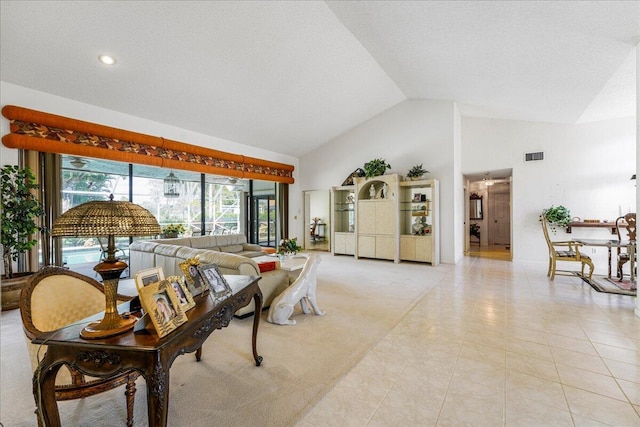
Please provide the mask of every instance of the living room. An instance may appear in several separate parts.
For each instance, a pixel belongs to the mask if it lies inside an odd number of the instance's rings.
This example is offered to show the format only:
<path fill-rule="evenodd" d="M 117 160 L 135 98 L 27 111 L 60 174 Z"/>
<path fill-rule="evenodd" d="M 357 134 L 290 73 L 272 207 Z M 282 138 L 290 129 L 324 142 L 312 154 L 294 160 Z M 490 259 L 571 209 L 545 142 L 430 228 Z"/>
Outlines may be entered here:
<path fill-rule="evenodd" d="M 503 12 L 485 4 L 485 12 L 467 3 L 431 5 L 449 18 L 429 21 L 417 5 L 394 8 L 386 3 L 367 2 L 364 11 L 351 2 L 305 2 L 290 11 L 283 2 L 252 11 L 249 3 L 215 12 L 203 33 L 219 31 L 227 42 L 238 37 L 236 50 L 246 49 L 246 55 L 232 56 L 222 41 L 214 55 L 222 61 L 240 61 L 243 77 L 259 65 L 245 58 L 254 55 L 258 64 L 266 69 L 268 86 L 256 87 L 249 78 L 229 84 L 229 69 L 212 76 L 214 91 L 220 91 L 220 105 L 200 104 L 201 112 L 185 118 L 180 112 L 196 101 L 200 80 L 191 79 L 191 85 L 168 91 L 182 72 L 190 79 L 190 58 L 179 57 L 170 63 L 136 65 L 164 78 L 165 86 L 149 83 L 151 92 L 118 92 L 118 84 L 146 85 L 144 77 L 126 81 L 104 75 L 97 80 L 83 80 L 66 68 L 40 63 L 34 50 L 55 51 L 58 61 L 48 60 L 43 63 L 66 63 L 61 46 L 52 46 L 35 37 L 35 29 L 20 29 L 24 16 L 34 16 L 37 6 L 2 1 L 2 59 L 1 106 L 14 105 L 217 150 L 293 165 L 295 182 L 289 186 L 289 236 L 306 236 L 309 230 L 304 211 L 304 191 L 324 191 L 341 184 L 351 172 L 373 158 L 385 158 L 392 166 L 389 172 L 404 176 L 411 166 L 421 162 L 429 172 L 428 177 L 440 180 L 440 249 L 442 265 L 426 272 L 412 264 L 362 261 L 368 268 L 343 264 L 348 257 L 326 260 L 323 265 L 363 274 L 368 269 L 388 278 L 386 270 L 402 275 L 402 269 L 438 283 L 445 275 L 452 285 L 458 273 L 475 261 L 464 258 L 468 230 L 464 175 L 511 169 L 512 262 L 482 264 L 486 274 L 507 275 L 514 286 L 523 273 L 528 283 L 547 284 L 544 274 L 548 255 L 538 219 L 542 210 L 552 205 L 566 205 L 574 218 L 609 220 L 637 208 L 637 188 L 629 178 L 637 172 L 637 88 L 619 93 L 614 89 L 631 75 L 634 85 L 639 76 L 636 65 L 638 55 L 637 2 L 594 2 L 593 6 L 554 2 L 552 8 L 528 2 L 525 11 L 506 5 Z M 412 29 L 418 38 L 424 21 L 443 33 L 461 34 L 449 40 L 469 62 L 457 62 L 426 56 L 425 62 L 441 62 L 445 73 L 461 68 L 476 69 L 477 79 L 466 73 L 455 87 L 479 86 L 497 97 L 440 91 L 437 83 L 415 91 L 412 80 L 400 78 L 412 69 L 410 45 L 414 39 L 397 28 Z M 156 13 L 138 4 L 130 14 L 116 8 L 91 12 L 92 3 L 75 22 L 123 21 L 131 27 L 139 25 L 159 40 L 179 40 L 167 22 L 150 24 Z M 121 40 L 122 55 L 112 70 L 97 64 L 76 66 L 91 75 L 134 67 Z M 167 6 L 177 22 L 195 22 L 208 9 L 202 4 L 195 9 Z M 291 15 L 301 20 L 300 27 L 322 25 L 320 33 L 303 32 L 306 48 L 295 44 L 295 30 L 285 26 Z M 275 66 L 288 57 L 266 42 L 279 27 L 280 43 L 290 44 L 295 60 Z M 72 6 L 43 3 L 44 16 L 59 17 L 50 21 L 69 22 L 58 14 L 71 13 Z M 512 43 L 500 43 L 499 30 L 517 34 L 517 27 L 531 25 L 532 30 Z M 99 49 L 111 49 L 103 38 L 101 46 L 87 47 L 79 41 L 69 49 L 97 58 Z M 376 32 L 406 40 L 390 49 L 374 43 Z M 570 283 L 572 303 L 581 295 L 580 280 L 556 278 L 554 285 Z M 637 325 L 626 316 L 623 334 L 638 346 Z M 18 150 L 0 147 L 2 164 L 18 164 Z M 598 249 L 592 255 L 598 273 L 606 272 L 606 250 Z M 509 52 L 495 59 L 496 66 L 480 69 L 481 57 Z M 335 69 L 345 71 L 329 87 L 319 83 Z M 524 162 L 524 153 L 544 151 L 544 161 Z M 251 34 L 250 40 L 242 39 L 230 28 L 234 22 Z M 425 73 L 423 63 L 415 63 L 415 68 L 444 86 L 441 74 Z M 322 299 L 322 284 L 335 279 L 336 272 L 323 271 L 319 292 Z M 483 47 L 485 26 L 497 29 L 489 33 L 494 48 Z M 43 33 L 58 34 L 43 18 L 37 18 Z M 66 79 L 81 82 L 66 93 L 59 88 Z M 372 34 L 366 31 L 367 16 L 374 22 L 382 21 Z M 559 22 L 573 22 L 579 31 L 565 31 Z M 1 135 L 10 133 L 8 119 L 1 118 Z M 622 310 L 632 314 L 635 302 L 621 302 Z M 617 108 L 598 115 L 599 106 L 614 104 Z M 394 64 L 383 52 L 396 52 L 401 58 Z M 222 96 L 225 84 L 238 90 L 236 94 Z M 520 98 L 520 103 L 497 104 L 503 98 Z M 58 40 L 78 35 L 62 29 Z M 558 40 L 567 41 L 566 50 L 555 51 Z M 481 110 L 477 104 L 484 98 L 494 101 Z M 587 236 L 599 236 L 600 230 L 580 230 Z M 281 94 L 280 102 L 259 103 L 264 98 L 276 98 Z M 537 26 L 549 10 L 554 18 Z M 401 24 L 392 25 L 383 16 L 396 17 Z M 599 308 L 604 298 L 588 295 Z M 550 74 L 561 82 L 551 85 L 545 78 Z M 623 109 L 631 92 L 633 109 Z M 308 46 L 313 46 L 318 58 L 309 58 Z M 333 121 L 328 123 L 329 106 L 334 105 Z M 152 108 L 160 104 L 167 108 L 162 114 Z M 271 62 L 258 51 L 269 49 Z M 106 33 L 127 34 L 123 31 L 100 29 Z M 570 237 L 562 229 L 556 239 Z M 159 86 L 167 91 L 150 96 Z M 129 38 L 141 38 L 142 28 Z M 489 282 L 481 282 L 484 289 L 492 290 Z M 416 24 L 411 15 L 425 19 Z M 575 34 L 588 33 L 587 41 Z M 579 59 L 581 51 L 590 61 Z M 145 11 L 149 22 L 139 17 Z M 30 394 L 22 398 L 32 404 Z"/>

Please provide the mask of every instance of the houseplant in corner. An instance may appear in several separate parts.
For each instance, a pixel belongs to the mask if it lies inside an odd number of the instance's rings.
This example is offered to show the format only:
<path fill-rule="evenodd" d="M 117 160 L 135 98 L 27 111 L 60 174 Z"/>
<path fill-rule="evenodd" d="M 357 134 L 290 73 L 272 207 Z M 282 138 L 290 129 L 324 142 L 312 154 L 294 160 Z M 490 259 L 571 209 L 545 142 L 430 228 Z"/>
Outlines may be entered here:
<path fill-rule="evenodd" d="M 386 172 L 386 170 L 392 167 L 383 159 L 374 159 L 364 164 L 365 177 L 369 178 L 377 176 L 382 175 Z"/>
<path fill-rule="evenodd" d="M 543 214 L 552 232 L 556 235 L 557 227 L 566 227 L 571 220 L 570 211 L 562 205 L 555 207 L 552 205 L 550 208 L 543 210 Z"/>
<path fill-rule="evenodd" d="M 2 201 L 0 217 L 1 225 L 1 235 L 0 239 L 3 249 L 2 301 L 2 311 L 19 308 L 20 293 L 32 272 L 14 271 L 14 262 L 17 262 L 20 256 L 36 246 L 38 241 L 33 234 L 41 230 L 38 220 L 44 215 L 44 209 L 42 204 L 31 191 L 40 189 L 35 177 L 29 168 L 21 168 L 16 165 L 4 165 L 1 170 L 1 182 Z"/>
<path fill-rule="evenodd" d="M 422 179 L 422 178 L 425 173 L 429 173 L 429 171 L 428 171 L 423 168 L 423 164 L 413 166 L 408 172 L 407 175 L 407 179 L 413 181 Z"/>

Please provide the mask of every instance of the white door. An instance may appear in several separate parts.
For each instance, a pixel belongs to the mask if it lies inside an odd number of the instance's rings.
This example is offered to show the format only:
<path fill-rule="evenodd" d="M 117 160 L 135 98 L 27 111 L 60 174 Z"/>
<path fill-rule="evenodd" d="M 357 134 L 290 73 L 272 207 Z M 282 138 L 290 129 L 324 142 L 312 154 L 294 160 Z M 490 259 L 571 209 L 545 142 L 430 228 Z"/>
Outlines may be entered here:
<path fill-rule="evenodd" d="M 490 240 L 489 244 L 504 245 L 510 245 L 510 193 L 494 193 L 490 195 L 489 202 L 491 215 L 490 224 L 490 232 L 489 236 Z"/>

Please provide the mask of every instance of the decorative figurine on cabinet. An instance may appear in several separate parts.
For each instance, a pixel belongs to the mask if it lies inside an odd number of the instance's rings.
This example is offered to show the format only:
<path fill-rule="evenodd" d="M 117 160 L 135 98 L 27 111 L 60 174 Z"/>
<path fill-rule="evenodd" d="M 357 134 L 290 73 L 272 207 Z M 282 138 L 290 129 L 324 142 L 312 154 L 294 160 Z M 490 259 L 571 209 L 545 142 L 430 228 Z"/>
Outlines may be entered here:
<path fill-rule="evenodd" d="M 369 197 L 372 199 L 374 199 L 376 194 L 376 189 L 374 184 L 371 184 L 370 188 L 369 189 Z"/>

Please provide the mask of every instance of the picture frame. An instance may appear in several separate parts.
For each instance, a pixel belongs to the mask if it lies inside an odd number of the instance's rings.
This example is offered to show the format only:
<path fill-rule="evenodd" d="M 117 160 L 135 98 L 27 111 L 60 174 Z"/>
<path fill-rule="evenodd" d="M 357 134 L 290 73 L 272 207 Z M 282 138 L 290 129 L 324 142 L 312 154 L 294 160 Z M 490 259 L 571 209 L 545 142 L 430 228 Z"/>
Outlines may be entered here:
<path fill-rule="evenodd" d="M 187 317 L 179 302 L 178 298 L 169 280 L 163 279 L 161 281 L 150 283 L 139 289 L 139 294 L 143 309 L 148 314 L 159 337 L 163 337 L 175 330 L 181 325 L 187 322 Z"/>
<path fill-rule="evenodd" d="M 208 290 L 208 288 L 203 280 L 197 267 L 201 264 L 198 258 L 189 258 L 179 264 L 182 271 L 183 271 L 186 284 L 193 297 L 195 297 L 202 294 Z"/>
<path fill-rule="evenodd" d="M 163 271 L 161 267 L 154 267 L 148 269 L 142 270 L 137 273 L 134 278 L 135 285 L 139 292 L 140 289 L 152 283 L 158 282 L 164 279 L 164 275 Z"/>
<path fill-rule="evenodd" d="M 202 264 L 197 267 L 200 272 L 202 277 L 216 298 L 224 297 L 230 295 L 232 292 L 231 287 L 219 270 L 216 264 L 210 264 L 202 265 Z"/>
<path fill-rule="evenodd" d="M 190 292 L 183 276 L 170 276 L 166 279 L 171 283 L 172 287 L 176 294 L 179 302 L 184 312 L 186 312 L 195 306 L 196 304 Z"/>
<path fill-rule="evenodd" d="M 420 202 L 421 200 L 422 194 L 420 193 L 415 193 L 413 197 L 413 202 Z"/>

